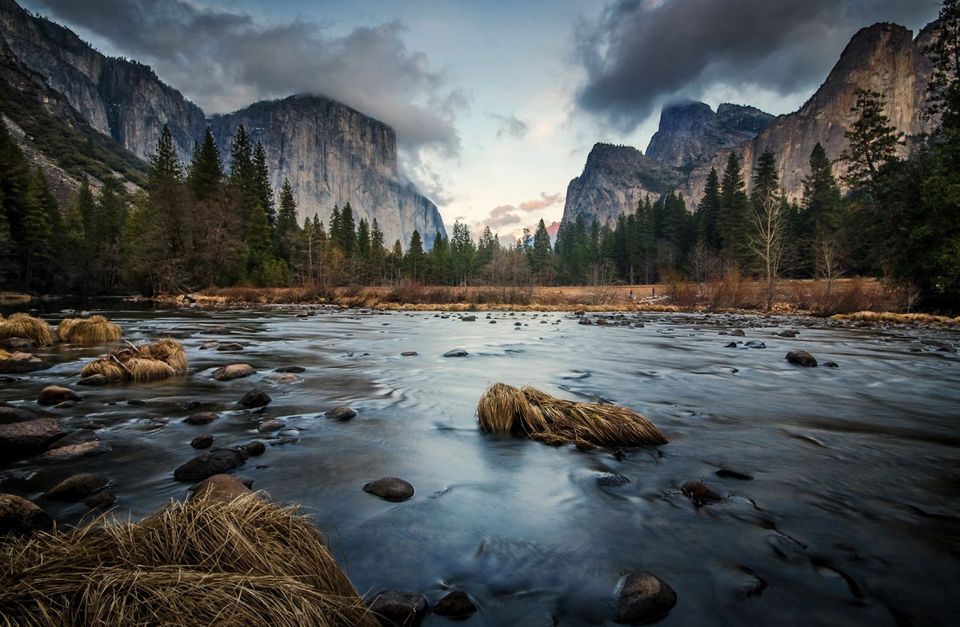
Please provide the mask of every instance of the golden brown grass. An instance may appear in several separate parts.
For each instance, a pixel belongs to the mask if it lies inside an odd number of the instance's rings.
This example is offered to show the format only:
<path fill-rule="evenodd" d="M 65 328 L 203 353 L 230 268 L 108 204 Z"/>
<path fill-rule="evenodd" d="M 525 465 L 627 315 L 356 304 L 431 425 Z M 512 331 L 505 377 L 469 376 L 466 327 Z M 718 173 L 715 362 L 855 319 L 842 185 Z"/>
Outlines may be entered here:
<path fill-rule="evenodd" d="M 61 341 L 75 344 L 94 345 L 120 341 L 122 334 L 120 326 L 111 322 L 103 316 L 96 315 L 88 318 L 72 318 L 64 319 L 58 326 L 57 333 Z"/>
<path fill-rule="evenodd" d="M 153 343 L 129 347 L 104 355 L 83 367 L 80 374 L 84 378 L 98 374 L 104 375 L 109 382 L 142 382 L 158 380 L 177 375 L 187 374 L 188 364 L 185 352 L 181 344 L 173 339 L 165 338 Z"/>
<path fill-rule="evenodd" d="M 293 507 L 279 507 L 250 494 L 228 501 L 206 498 L 174 503 L 138 523 L 99 520 L 79 529 L 37 534 L 29 538 L 11 539 L 0 545 L 0 614 L 8 624 L 29 625 L 195 625 L 199 624 L 352 626 L 375 627 L 376 622 L 333 557 L 321 534 Z"/>
<path fill-rule="evenodd" d="M 928 325 L 933 324 L 946 325 L 953 325 L 960 324 L 960 317 L 952 318 L 953 317 L 918 313 L 901 313 L 866 311 L 860 311 L 849 314 L 837 314 L 832 316 L 833 319 L 871 322 L 878 323 L 892 323 Z"/>
<path fill-rule="evenodd" d="M 31 339 L 39 346 L 50 346 L 53 342 L 53 336 L 50 325 L 41 319 L 31 316 L 26 313 L 15 313 L 8 318 L 0 320 L 0 339 L 4 339 L 17 337 Z"/>
<path fill-rule="evenodd" d="M 12 355 L 12 354 L 2 348 L 0 348 L 0 361 L 9 359 Z"/>
<path fill-rule="evenodd" d="M 591 448 L 599 446 L 633 446 L 666 444 L 669 440 L 649 419 L 627 408 L 610 404 L 575 402 L 557 398 L 531 387 L 518 388 L 497 382 L 485 391 L 478 404 L 477 413 L 481 429 L 494 433 L 521 432 L 531 438 L 551 444 L 574 444 L 581 448 Z"/>

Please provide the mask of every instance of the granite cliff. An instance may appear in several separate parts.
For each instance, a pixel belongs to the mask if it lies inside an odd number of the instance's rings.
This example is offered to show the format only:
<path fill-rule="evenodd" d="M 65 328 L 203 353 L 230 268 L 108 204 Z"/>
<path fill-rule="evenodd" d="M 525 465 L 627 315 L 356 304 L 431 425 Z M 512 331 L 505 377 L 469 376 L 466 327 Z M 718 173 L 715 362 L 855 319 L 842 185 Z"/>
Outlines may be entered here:
<path fill-rule="evenodd" d="M 923 51 L 933 36 L 935 24 L 925 27 L 916 38 L 906 27 L 882 22 L 856 32 L 822 85 L 796 112 L 772 118 L 752 107 L 721 105 L 716 114 L 704 103 L 686 103 L 663 110 L 659 130 L 650 143 L 646 157 L 634 148 L 619 147 L 617 152 L 630 158 L 603 161 L 602 175 L 597 175 L 595 153 L 601 145 L 593 147 L 582 175 L 571 182 L 564 214 L 564 222 L 582 214 L 609 224 L 620 211 L 633 211 L 637 193 L 679 190 L 692 211 L 701 198 L 711 167 L 721 174 L 731 150 L 740 154 L 748 186 L 760 154 L 768 149 L 775 152 L 781 183 L 789 199 L 798 199 L 802 194 L 802 183 L 809 170 L 809 155 L 818 141 L 831 159 L 836 160 L 847 146 L 844 134 L 854 120 L 853 107 L 858 89 L 871 89 L 886 96 L 886 112 L 894 126 L 908 136 L 930 131 L 934 122 L 926 115 L 927 88 L 933 66 Z M 654 179 L 658 184 L 644 187 L 637 182 Z M 843 163 L 835 163 L 835 174 L 843 174 Z"/>
<path fill-rule="evenodd" d="M 175 89 L 163 83 L 147 65 L 101 54 L 67 28 L 23 10 L 14 0 L 0 0 L 0 41 L 21 66 L 45 81 L 46 88 L 62 97 L 86 124 L 143 160 L 150 156 L 163 126 L 168 125 L 181 160 L 188 160 L 194 145 L 208 123 L 214 130 L 226 157 L 232 133 L 242 122 L 254 139 L 263 142 L 274 186 L 277 191 L 284 177 L 291 180 L 301 219 L 318 214 L 326 222 L 334 204 L 350 202 L 358 218 L 377 219 L 385 234 L 388 247 L 398 238 L 406 245 L 414 229 L 418 229 L 428 246 L 437 232 L 446 233 L 437 207 L 400 176 L 397 165 L 395 133 L 389 126 L 327 98 L 300 96 L 255 104 L 241 111 L 208 119 L 204 112 Z"/>

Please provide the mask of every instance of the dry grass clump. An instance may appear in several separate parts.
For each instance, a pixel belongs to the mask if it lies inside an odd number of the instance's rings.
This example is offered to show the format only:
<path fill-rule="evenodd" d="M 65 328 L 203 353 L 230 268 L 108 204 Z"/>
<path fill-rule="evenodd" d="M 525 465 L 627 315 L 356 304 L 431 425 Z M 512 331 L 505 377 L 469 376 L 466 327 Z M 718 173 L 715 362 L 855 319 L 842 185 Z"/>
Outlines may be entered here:
<path fill-rule="evenodd" d="M 12 354 L 2 348 L 0 348 L 0 361 L 3 361 L 9 359 L 12 355 Z"/>
<path fill-rule="evenodd" d="M 26 313 L 15 313 L 8 318 L 0 320 L 0 339 L 5 339 L 17 337 L 31 339 L 39 346 L 50 346 L 53 342 L 53 336 L 50 325 L 41 319 L 33 317 Z"/>
<path fill-rule="evenodd" d="M 88 318 L 74 318 L 64 319 L 58 326 L 57 332 L 61 341 L 76 344 L 93 345 L 119 341 L 122 334 L 120 326 L 99 315 L 95 315 Z"/>
<path fill-rule="evenodd" d="M 832 318 L 838 320 L 847 320 L 880 323 L 919 324 L 934 324 L 951 325 L 960 324 L 960 317 L 955 318 L 930 314 L 912 313 L 879 312 L 871 311 L 858 311 L 850 314 L 841 314 L 833 315 Z"/>
<path fill-rule="evenodd" d="M 133 346 L 109 353 L 86 365 L 80 372 L 82 378 L 102 374 L 111 382 L 142 382 L 159 380 L 176 375 L 181 375 L 187 372 L 188 364 L 185 352 L 181 344 L 175 340 L 167 338 L 153 343 Z"/>
<path fill-rule="evenodd" d="M 575 402 L 557 398 L 531 387 L 518 388 L 498 382 L 486 390 L 478 403 L 477 413 L 481 428 L 492 433 L 522 432 L 531 438 L 551 444 L 574 444 L 581 448 L 593 448 L 599 446 L 629 446 L 666 444 L 669 440 L 649 419 L 629 409 L 617 405 Z"/>
<path fill-rule="evenodd" d="M 174 503 L 138 523 L 100 520 L 76 530 L 37 534 L 29 538 L 11 539 L 0 546 L 0 612 L 6 623 L 24 625 L 192 625 L 196 624 L 358 626 L 378 625 L 331 554 L 321 534 L 293 507 L 279 507 L 250 494 L 228 501 L 206 498 Z"/>

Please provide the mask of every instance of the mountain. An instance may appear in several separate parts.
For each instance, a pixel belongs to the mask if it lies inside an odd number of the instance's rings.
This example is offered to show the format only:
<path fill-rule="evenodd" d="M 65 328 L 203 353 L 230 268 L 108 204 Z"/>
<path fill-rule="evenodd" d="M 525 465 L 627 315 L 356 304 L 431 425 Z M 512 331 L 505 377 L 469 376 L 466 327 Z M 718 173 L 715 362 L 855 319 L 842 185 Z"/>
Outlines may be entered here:
<path fill-rule="evenodd" d="M 706 103 L 690 101 L 666 106 L 662 111 L 658 130 L 651 139 L 646 151 L 646 155 L 663 163 L 677 167 L 691 167 L 708 159 L 723 149 L 729 149 L 753 138 L 774 120 L 773 116 L 753 107 L 724 103 L 714 112 Z"/>
<path fill-rule="evenodd" d="M 631 213 L 647 195 L 654 199 L 676 188 L 682 182 L 682 173 L 677 169 L 646 156 L 634 147 L 597 143 L 590 152 L 582 174 L 568 184 L 562 223 L 574 222 L 578 216 L 583 216 L 588 225 L 595 219 L 602 225 L 615 223 L 620 213 Z"/>
<path fill-rule="evenodd" d="M 893 126 L 907 135 L 916 135 L 932 130 L 933 122 L 926 114 L 927 88 L 932 72 L 932 63 L 923 52 L 935 29 L 934 25 L 926 26 L 915 39 L 910 30 L 896 24 L 880 23 L 862 29 L 854 35 L 825 81 L 809 100 L 796 112 L 778 117 L 753 139 L 736 147 L 743 163 L 745 180 L 751 182 L 754 168 L 761 153 L 768 149 L 776 153 L 778 172 L 784 191 L 791 200 L 802 197 L 802 182 L 809 172 L 809 156 L 817 142 L 821 143 L 830 159 L 836 160 L 848 145 L 843 133 L 855 122 L 850 110 L 855 105 L 857 89 L 870 89 L 886 96 L 886 112 Z M 721 151 L 708 162 L 693 171 L 682 191 L 687 198 L 695 202 L 701 197 L 711 166 L 721 173 L 730 151 Z M 835 174 L 842 175 L 845 170 L 843 163 L 835 163 Z"/>
<path fill-rule="evenodd" d="M 148 66 L 133 61 L 102 55 L 68 29 L 24 10 L 13 0 L 0 0 L 0 40 L 21 67 L 36 75 L 91 128 L 107 136 L 135 156 L 146 160 L 154 149 L 162 126 L 169 126 L 179 157 L 186 162 L 208 123 L 214 130 L 226 159 L 233 131 L 243 122 L 253 139 L 262 141 L 276 191 L 285 176 L 291 181 L 301 221 L 316 214 L 327 223 L 334 204 L 350 202 L 357 218 L 378 219 L 389 247 L 399 237 L 405 246 L 415 228 L 429 246 L 437 232 L 446 233 L 437 207 L 398 175 L 395 132 L 388 125 L 324 97 L 298 96 L 270 102 L 261 102 L 237 112 L 208 119 L 204 112 L 173 88 L 162 82 Z"/>
<path fill-rule="evenodd" d="M 630 157 L 620 160 L 621 167 L 603 167 L 601 176 L 593 173 L 597 144 L 588 157 L 583 175 L 571 181 L 564 213 L 564 222 L 581 214 L 610 224 L 620 210 L 632 210 L 631 201 L 644 192 L 680 191 L 691 211 L 701 199 L 711 167 L 722 173 L 731 149 L 740 154 L 748 187 L 758 158 L 768 148 L 776 155 L 778 172 L 786 195 L 792 200 L 802 197 L 803 178 L 809 173 L 809 157 L 817 142 L 822 144 L 830 160 L 836 160 L 847 146 L 844 134 L 855 120 L 849 109 L 855 104 L 857 89 L 871 89 L 886 96 L 886 112 L 893 126 L 910 136 L 930 131 L 934 122 L 925 115 L 932 64 L 923 51 L 935 32 L 935 24 L 927 25 L 915 39 L 910 30 L 896 24 L 880 23 L 861 29 L 852 38 L 822 85 L 798 111 L 771 119 L 757 108 L 721 105 L 715 115 L 704 103 L 686 103 L 668 108 L 662 113 L 660 128 L 649 144 L 647 157 L 630 147 L 618 147 L 619 154 Z M 659 184 L 643 187 L 638 180 L 654 179 Z M 843 163 L 834 163 L 835 175 L 843 174 Z M 747 137 L 736 143 L 738 133 Z"/>

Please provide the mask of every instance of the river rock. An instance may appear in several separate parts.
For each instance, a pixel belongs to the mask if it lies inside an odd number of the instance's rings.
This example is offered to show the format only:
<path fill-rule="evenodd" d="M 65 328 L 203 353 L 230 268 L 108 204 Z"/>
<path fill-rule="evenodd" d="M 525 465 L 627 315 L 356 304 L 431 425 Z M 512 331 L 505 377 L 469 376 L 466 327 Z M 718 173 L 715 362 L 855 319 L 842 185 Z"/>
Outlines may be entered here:
<path fill-rule="evenodd" d="M 747 348 L 756 349 L 765 349 L 766 347 L 765 343 L 761 341 L 757 340 L 749 340 L 744 344 Z"/>
<path fill-rule="evenodd" d="M 622 624 L 638 624 L 650 622 L 665 615 L 676 605 L 677 599 L 675 591 L 665 582 L 651 573 L 644 571 L 635 571 L 626 576 L 620 589 L 617 614 L 615 622 Z"/>
<path fill-rule="evenodd" d="M 32 372 L 50 367 L 50 365 L 38 357 L 28 353 L 20 352 L 16 352 L 11 354 L 8 358 L 0 361 L 0 374 L 19 374 Z"/>
<path fill-rule="evenodd" d="M 692 480 L 684 483 L 681 488 L 682 493 L 690 499 L 696 507 L 712 504 L 721 501 L 722 497 L 701 481 L 696 481 Z"/>
<path fill-rule="evenodd" d="M 471 322 L 476 321 L 476 316 L 474 315 L 467 315 L 461 317 L 461 321 L 467 322 Z"/>
<path fill-rule="evenodd" d="M 295 384 L 303 382 L 303 379 L 295 374 L 289 373 L 281 373 L 277 374 L 267 375 L 264 380 L 275 385 L 288 384 Z"/>
<path fill-rule="evenodd" d="M 458 348 L 450 350 L 443 354 L 443 357 L 466 357 L 469 353 L 463 349 Z"/>
<path fill-rule="evenodd" d="M 57 405 L 66 401 L 77 401 L 81 398 L 71 390 L 61 386 L 51 385 L 43 388 L 39 393 L 37 402 L 41 405 Z"/>
<path fill-rule="evenodd" d="M 0 493 L 0 539 L 9 534 L 16 535 L 28 535 L 36 531 L 47 531 L 53 527 L 53 521 L 45 511 L 35 504 L 21 497 L 12 494 Z"/>
<path fill-rule="evenodd" d="M 192 439 L 190 444 L 192 448 L 199 449 L 206 449 L 212 446 L 214 442 L 214 436 L 210 434 L 202 434 Z"/>
<path fill-rule="evenodd" d="M 215 349 L 219 346 L 220 342 L 216 340 L 208 340 L 210 341 L 205 341 L 200 345 L 200 350 L 206 350 Z"/>
<path fill-rule="evenodd" d="M 51 500 L 71 502 L 79 501 L 86 498 L 95 492 L 106 486 L 109 482 L 106 478 L 90 473 L 81 473 L 72 476 L 62 481 L 45 493 L 44 497 Z"/>
<path fill-rule="evenodd" d="M 39 418 L 37 414 L 27 409 L 8 405 L 0 405 L 0 425 L 10 424 L 20 422 L 30 421 Z"/>
<path fill-rule="evenodd" d="M 52 443 L 67 434 L 56 419 L 50 418 L 41 418 L 26 421 L 0 425 L 0 464 L 26 458 L 46 450 Z"/>
<path fill-rule="evenodd" d="M 255 441 L 245 444 L 239 447 L 245 453 L 250 456 L 260 456 L 266 451 L 266 447 L 264 443 L 260 441 Z"/>
<path fill-rule="evenodd" d="M 189 460 L 177 468 L 174 472 L 174 477 L 177 481 L 190 482 L 200 481 L 214 475 L 228 472 L 245 462 L 248 456 L 246 452 L 238 449 L 214 448 Z"/>
<path fill-rule="evenodd" d="M 407 357 L 418 356 L 418 352 L 416 351 L 405 351 L 401 353 L 402 358 L 403 357 Z"/>
<path fill-rule="evenodd" d="M 436 604 L 433 609 L 434 614 L 454 619 L 465 619 L 476 612 L 477 608 L 467 593 L 457 590 L 449 593 L 439 600 Z"/>
<path fill-rule="evenodd" d="M 736 348 L 738 347 L 738 343 L 734 341 L 730 342 L 725 345 L 725 348 Z"/>
<path fill-rule="evenodd" d="M 257 429 L 259 433 L 268 433 L 281 430 L 285 428 L 286 424 L 280 420 L 276 419 L 271 419 L 269 420 L 265 420 L 258 424 Z"/>
<path fill-rule="evenodd" d="M 793 338 L 797 336 L 798 332 L 794 330 L 784 330 L 776 334 L 781 337 L 789 338 Z"/>
<path fill-rule="evenodd" d="M 12 337 L 0 340 L 0 348 L 12 353 L 28 351 L 36 348 L 36 342 L 28 338 Z"/>
<path fill-rule="evenodd" d="M 98 440 L 51 449 L 34 458 L 34 461 L 42 462 L 55 461 L 63 461 L 86 457 L 95 456 L 111 452 L 112 448 L 107 442 Z"/>
<path fill-rule="evenodd" d="M 216 474 L 205 479 L 197 485 L 189 499 L 194 500 L 204 498 L 217 500 L 225 502 L 229 502 L 241 496 L 252 493 L 250 489 L 240 479 L 228 474 Z"/>
<path fill-rule="evenodd" d="M 88 386 L 104 386 L 110 382 L 105 375 L 99 374 L 95 374 L 82 378 L 76 382 L 77 385 Z"/>
<path fill-rule="evenodd" d="M 185 423 L 193 425 L 205 425 L 215 421 L 215 420 L 219 419 L 219 415 L 214 412 L 199 412 L 191 415 L 184 419 Z"/>
<path fill-rule="evenodd" d="M 281 373 L 286 373 L 299 374 L 305 372 L 306 368 L 299 366 L 287 366 L 283 367 L 275 368 L 274 372 Z"/>
<path fill-rule="evenodd" d="M 344 406 L 335 407 L 325 412 L 325 416 L 328 418 L 340 421 L 347 421 L 357 416 L 357 412 L 348 406 Z"/>
<path fill-rule="evenodd" d="M 802 350 L 795 351 L 791 351 L 786 354 L 786 359 L 789 363 L 805 367 L 817 367 L 817 361 L 809 352 Z"/>
<path fill-rule="evenodd" d="M 244 350 L 244 346 L 241 344 L 233 342 L 234 343 L 222 343 L 215 349 L 219 352 L 235 352 Z"/>
<path fill-rule="evenodd" d="M 232 364 L 217 369 L 212 373 L 213 378 L 219 381 L 226 381 L 249 376 L 258 372 L 251 365 L 244 363 Z"/>
<path fill-rule="evenodd" d="M 416 627 L 420 625 L 428 609 L 427 600 L 421 595 L 416 593 L 397 591 L 384 591 L 379 593 L 369 605 L 369 609 L 377 616 L 381 624 L 385 627 Z"/>
<path fill-rule="evenodd" d="M 407 481 L 394 477 L 385 477 L 365 484 L 362 490 L 388 501 L 398 502 L 406 500 L 414 495 L 414 487 Z"/>
<path fill-rule="evenodd" d="M 100 440 L 94 430 L 81 428 L 75 430 L 70 432 L 65 436 L 57 440 L 49 447 L 51 450 L 84 443 L 97 441 Z"/>
<path fill-rule="evenodd" d="M 829 368 L 839 368 L 839 365 L 835 362 L 831 361 L 824 363 L 824 367 Z"/>
<path fill-rule="evenodd" d="M 739 337 L 743 337 L 745 336 L 745 332 L 741 329 L 734 329 L 729 332 L 730 337 L 731 336 Z"/>
<path fill-rule="evenodd" d="M 248 392 L 242 397 L 238 403 L 241 406 L 245 408 L 254 408 L 263 407 L 269 404 L 273 399 L 265 392 L 259 389 L 255 389 Z"/>
<path fill-rule="evenodd" d="M 746 481 L 753 480 L 752 476 L 748 474 L 726 468 L 720 468 L 715 473 L 718 477 Z"/>

